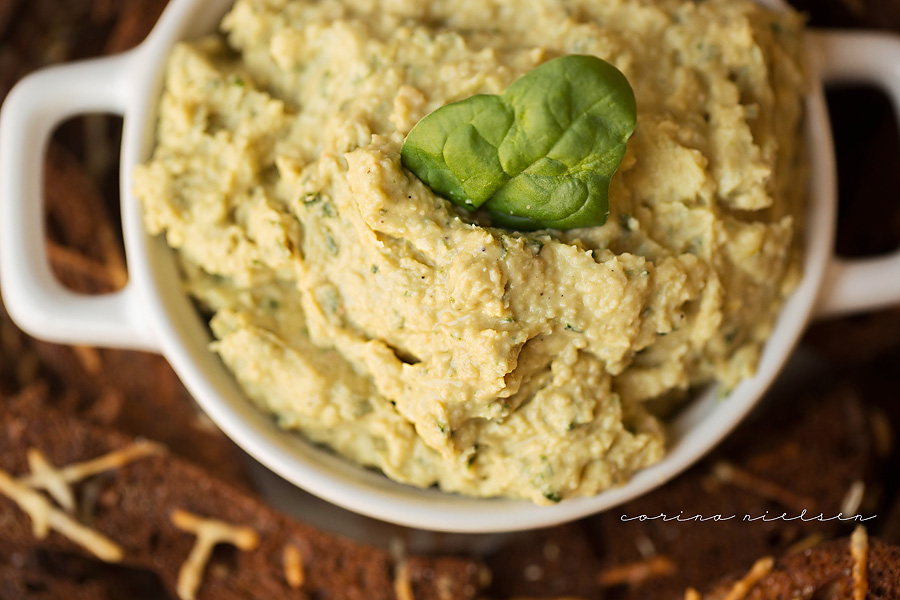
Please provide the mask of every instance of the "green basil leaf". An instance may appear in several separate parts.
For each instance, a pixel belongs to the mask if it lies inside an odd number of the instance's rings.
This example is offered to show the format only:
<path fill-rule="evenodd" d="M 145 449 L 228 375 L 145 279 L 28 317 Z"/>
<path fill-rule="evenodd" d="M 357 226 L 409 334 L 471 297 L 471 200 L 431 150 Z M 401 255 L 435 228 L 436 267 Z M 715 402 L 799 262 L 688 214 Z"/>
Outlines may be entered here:
<path fill-rule="evenodd" d="M 633 91 L 623 74 L 600 58 L 572 54 L 546 62 L 515 81 L 501 95 L 478 95 L 441 107 L 418 122 L 409 133 L 401 150 L 402 164 L 438 194 L 470 210 L 484 206 L 496 224 L 514 229 L 569 228 L 602 225 L 608 216 L 608 183 L 624 157 L 627 141 L 636 125 L 636 109 Z"/>

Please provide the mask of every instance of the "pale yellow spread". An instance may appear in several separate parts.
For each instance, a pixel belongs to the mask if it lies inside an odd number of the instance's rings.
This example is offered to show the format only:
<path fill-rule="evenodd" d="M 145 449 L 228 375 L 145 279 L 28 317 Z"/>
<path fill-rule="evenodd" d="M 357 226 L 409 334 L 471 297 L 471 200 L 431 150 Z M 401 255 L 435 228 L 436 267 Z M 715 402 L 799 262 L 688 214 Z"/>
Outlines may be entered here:
<path fill-rule="evenodd" d="M 553 0 L 239 0 L 222 24 L 223 35 L 177 46 L 170 59 L 154 157 L 136 171 L 136 192 L 145 205 L 147 227 L 179 251 L 189 291 L 210 315 L 216 350 L 249 396 L 285 426 L 402 482 L 483 496 L 505 495 L 545 502 L 615 486 L 664 455 L 663 425 L 647 408 L 650 400 L 672 398 L 699 384 L 718 379 L 726 389 L 751 373 L 782 301 L 797 279 L 796 224 L 805 185 L 800 133 L 803 81 L 799 65 L 800 23 L 794 14 L 771 15 L 749 1 Z M 610 191 L 611 219 L 600 228 L 526 234 L 490 228 L 436 196 L 400 165 L 399 150 L 406 134 L 421 117 L 440 106 L 479 93 L 496 93 L 540 63 L 565 53 L 594 53 L 618 67 L 630 80 L 639 106 L 637 127 Z"/>

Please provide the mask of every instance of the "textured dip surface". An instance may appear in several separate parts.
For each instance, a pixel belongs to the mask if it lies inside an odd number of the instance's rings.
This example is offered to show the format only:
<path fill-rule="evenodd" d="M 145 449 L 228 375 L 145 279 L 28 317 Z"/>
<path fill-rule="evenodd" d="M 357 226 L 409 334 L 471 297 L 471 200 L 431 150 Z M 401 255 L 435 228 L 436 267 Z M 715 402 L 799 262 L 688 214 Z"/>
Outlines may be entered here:
<path fill-rule="evenodd" d="M 163 235 L 179 255 L 187 288 L 209 318 L 217 352 L 250 398 L 284 426 L 401 482 L 482 496 L 511 496 L 546 503 L 618 485 L 665 453 L 664 424 L 655 411 L 701 384 L 717 380 L 725 391 L 752 372 L 778 310 L 799 277 L 797 216 L 803 208 L 801 22 L 793 13 L 771 14 L 749 1 L 601 0 L 370 0 L 338 1 L 238 0 L 215 36 L 176 47 L 169 62 L 154 155 L 136 171 L 136 193 L 144 205 L 148 231 Z M 556 55 L 592 53 L 615 65 L 630 81 L 638 103 L 638 124 L 610 190 L 610 218 L 603 227 L 524 233 L 492 228 L 479 217 L 461 213 L 402 168 L 399 153 L 405 135 L 425 113 L 477 93 L 499 93 L 516 78 Z"/>

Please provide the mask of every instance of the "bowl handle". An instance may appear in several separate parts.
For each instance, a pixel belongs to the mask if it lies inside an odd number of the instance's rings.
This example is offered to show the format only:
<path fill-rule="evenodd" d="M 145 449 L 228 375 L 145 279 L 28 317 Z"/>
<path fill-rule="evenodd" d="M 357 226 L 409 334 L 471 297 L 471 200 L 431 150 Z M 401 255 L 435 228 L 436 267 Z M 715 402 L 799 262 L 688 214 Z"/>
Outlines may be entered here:
<path fill-rule="evenodd" d="M 900 120 L 900 37 L 889 34 L 816 30 L 808 34 L 808 49 L 816 65 L 819 76 L 826 85 L 870 84 L 884 91 L 890 99 L 896 115 Z M 816 308 L 816 317 L 832 316 L 900 303 L 900 250 L 888 255 L 863 259 L 846 259 L 834 256 L 827 267 Z"/>
<path fill-rule="evenodd" d="M 132 52 L 117 56 L 50 68 L 35 73 L 20 81 L 9 94 L 0 113 L 0 287 L 8 313 L 25 332 L 48 341 L 148 350 L 156 350 L 158 346 L 142 315 L 142 305 L 132 280 L 117 292 L 92 296 L 75 293 L 62 286 L 52 274 L 46 252 L 42 210 L 43 188 L 42 168 L 49 138 L 57 125 L 68 117 L 88 113 L 109 113 L 125 115 L 133 70 L 139 67 Z"/>

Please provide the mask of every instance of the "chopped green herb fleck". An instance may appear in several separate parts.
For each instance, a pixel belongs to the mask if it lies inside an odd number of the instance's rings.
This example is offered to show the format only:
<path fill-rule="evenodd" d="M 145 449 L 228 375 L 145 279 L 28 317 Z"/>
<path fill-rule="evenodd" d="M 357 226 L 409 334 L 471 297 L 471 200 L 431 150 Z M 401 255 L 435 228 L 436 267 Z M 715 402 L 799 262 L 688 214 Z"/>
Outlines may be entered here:
<path fill-rule="evenodd" d="M 477 454 L 479 449 L 479 444 L 476 442 L 473 447 L 470 455 L 467 460 L 467 468 L 471 468 L 477 458 Z"/>
<path fill-rule="evenodd" d="M 561 501 L 561 495 L 557 491 L 548 490 L 543 492 L 543 496 L 547 499 L 553 502 L 557 503 Z"/>
<path fill-rule="evenodd" d="M 529 247 L 535 255 L 540 254 L 545 244 L 542 240 L 532 239 L 529 238 L 527 242 L 528 247 Z"/>
<path fill-rule="evenodd" d="M 327 313 L 338 314 L 340 309 L 340 299 L 334 289 L 325 289 L 324 296 L 320 300 L 322 307 Z"/>
<path fill-rule="evenodd" d="M 326 247 L 329 253 L 334 256 L 337 256 L 339 252 L 339 247 L 336 241 L 330 232 L 326 232 L 325 237 Z"/>

